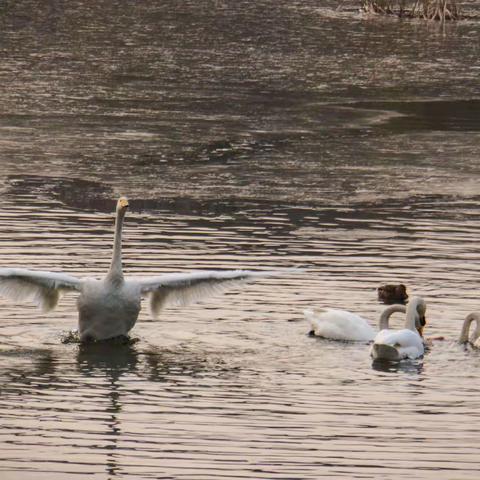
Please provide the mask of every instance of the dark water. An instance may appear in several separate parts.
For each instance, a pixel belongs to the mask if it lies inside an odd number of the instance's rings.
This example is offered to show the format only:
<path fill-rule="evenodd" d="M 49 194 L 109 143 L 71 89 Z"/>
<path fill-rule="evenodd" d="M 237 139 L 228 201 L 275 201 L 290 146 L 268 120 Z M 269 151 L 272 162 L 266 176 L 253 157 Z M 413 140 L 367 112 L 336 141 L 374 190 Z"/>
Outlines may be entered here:
<path fill-rule="evenodd" d="M 480 454 L 480 355 L 455 345 L 464 315 L 479 308 L 480 154 L 479 26 L 473 19 L 446 26 L 360 17 L 353 2 L 324 1 L 254 1 L 72 2 L 20 0 L 0 3 L 0 189 L 0 265 L 64 271 L 81 276 L 101 275 L 109 266 L 114 200 L 120 193 L 130 196 L 132 208 L 125 227 L 125 266 L 135 276 L 210 268 L 270 268 L 307 265 L 308 272 L 264 280 L 187 308 L 166 310 L 159 321 L 152 321 L 146 307 L 134 331 L 137 344 L 93 347 L 60 344 L 61 334 L 76 326 L 75 297 L 65 295 L 56 311 L 46 316 L 32 307 L 0 301 L 0 479 L 146 478 L 198 479 L 225 478 L 279 479 L 366 478 L 477 479 Z M 331 306 L 353 310 L 375 321 L 381 310 L 374 291 L 380 283 L 400 281 L 428 301 L 428 335 L 445 335 L 422 360 L 383 368 L 371 364 L 366 346 L 333 343 L 307 338 L 301 311 L 307 307 Z M 476 2 L 464 2 L 475 14 Z"/>

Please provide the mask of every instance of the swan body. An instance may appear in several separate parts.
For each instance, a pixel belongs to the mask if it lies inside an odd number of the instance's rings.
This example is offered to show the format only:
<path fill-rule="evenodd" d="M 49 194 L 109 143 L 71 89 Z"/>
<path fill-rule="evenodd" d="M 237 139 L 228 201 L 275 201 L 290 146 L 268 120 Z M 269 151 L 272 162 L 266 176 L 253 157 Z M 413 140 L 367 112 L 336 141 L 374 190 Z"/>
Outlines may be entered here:
<path fill-rule="evenodd" d="M 424 300 L 420 297 L 413 297 L 410 301 L 407 307 L 406 312 L 405 328 L 400 330 L 382 329 L 376 336 L 370 352 L 374 360 L 380 360 L 399 361 L 405 359 L 414 359 L 423 356 L 424 352 L 424 344 L 423 339 L 417 330 L 417 326 L 424 318 L 426 307 Z"/>
<path fill-rule="evenodd" d="M 141 309 L 141 288 L 137 282 L 126 281 L 119 285 L 106 281 L 92 280 L 86 280 L 84 284 L 80 295 L 77 300 L 77 306 L 79 314 L 79 328 L 80 338 L 85 341 L 100 339 L 106 339 L 127 334 L 134 326 Z"/>
<path fill-rule="evenodd" d="M 305 318 L 310 322 L 313 335 L 333 340 L 354 341 L 359 341 L 367 342 L 372 341 L 375 337 L 376 333 L 367 320 L 360 316 L 351 312 L 339 309 L 325 309 L 319 310 L 305 309 L 304 314 Z M 381 314 L 379 324 L 381 329 L 388 328 L 389 317 L 396 312 L 406 312 L 406 307 L 402 305 L 393 305 L 386 308 Z"/>
<path fill-rule="evenodd" d="M 69 291 L 78 293 L 77 306 L 79 314 L 78 325 L 78 333 L 81 341 L 103 340 L 127 334 L 136 323 L 141 307 L 142 297 L 149 295 L 152 315 L 156 318 L 164 306 L 171 305 L 185 305 L 201 299 L 210 294 L 223 291 L 230 285 L 240 284 L 262 277 L 280 273 L 278 272 L 259 272 L 246 270 L 202 271 L 187 273 L 166 274 L 152 278 L 124 279 L 121 254 L 123 221 L 129 204 L 127 198 L 123 197 L 117 201 L 114 239 L 112 259 L 109 271 L 103 279 L 83 279 L 61 273 L 12 268 L 0 268 L 0 294 L 14 301 L 32 301 L 45 311 L 53 310 L 62 294 Z"/>
<path fill-rule="evenodd" d="M 310 321 L 312 333 L 316 336 L 322 337 L 334 340 L 353 341 L 363 341 L 367 342 L 372 340 L 375 336 L 375 331 L 364 318 L 351 312 L 339 309 L 327 309 L 317 310 L 305 309 L 304 314 L 305 318 Z"/>
<path fill-rule="evenodd" d="M 476 312 L 468 314 L 464 321 L 459 339 L 459 344 L 464 344 L 468 343 L 476 348 L 480 348 L 480 313 Z M 470 337 L 470 325 L 475 321 L 476 327 L 472 335 Z"/>
<path fill-rule="evenodd" d="M 413 359 L 420 357 L 424 354 L 424 345 L 423 340 L 418 333 L 408 329 L 403 329 L 398 331 L 387 329 L 379 332 L 375 338 L 372 347 L 372 357 L 375 359 L 380 359 L 396 361 L 408 358 Z"/>

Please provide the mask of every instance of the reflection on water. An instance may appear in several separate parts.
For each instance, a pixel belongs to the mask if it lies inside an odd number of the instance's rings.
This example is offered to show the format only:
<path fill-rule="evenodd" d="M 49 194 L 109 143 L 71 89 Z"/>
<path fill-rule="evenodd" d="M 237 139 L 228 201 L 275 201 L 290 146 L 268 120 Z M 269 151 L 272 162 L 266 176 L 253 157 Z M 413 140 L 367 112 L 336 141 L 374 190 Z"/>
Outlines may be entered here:
<path fill-rule="evenodd" d="M 392 115 L 391 119 L 383 125 L 383 128 L 388 128 L 397 133 L 404 132 L 410 132 L 415 133 L 422 130 L 431 131 L 460 131 L 462 132 L 479 131 L 480 127 L 480 122 L 478 116 L 478 112 L 480 100 L 476 99 L 468 99 L 470 100 L 416 101 L 388 102 L 360 102 L 355 105 L 360 108 L 372 109 L 378 111 L 392 111 L 398 113 L 398 115 Z"/>
<path fill-rule="evenodd" d="M 111 375 L 112 381 L 117 380 L 121 374 L 129 371 L 135 372 L 138 361 L 138 354 L 133 345 L 128 344 L 116 343 L 101 342 L 89 344 L 80 344 L 78 349 L 77 360 L 78 366 L 82 373 L 88 376 L 93 374 L 97 370 Z"/>
<path fill-rule="evenodd" d="M 41 424 L 57 424 L 57 448 L 66 449 L 68 444 L 63 441 L 69 439 L 73 442 L 72 449 L 78 448 L 91 434 L 83 426 L 92 424 L 92 433 L 102 446 L 97 446 L 104 454 L 104 470 L 110 475 L 115 475 L 122 469 L 117 458 L 122 456 L 122 440 L 124 440 L 125 421 L 122 414 L 132 400 L 139 405 L 148 400 L 148 394 L 142 390 L 143 381 L 164 383 L 159 388 L 171 388 L 172 377 L 201 375 L 210 368 L 206 359 L 164 351 L 158 351 L 154 348 L 139 352 L 132 344 L 127 345 L 102 343 L 79 346 L 76 357 L 71 349 L 62 359 L 55 351 L 44 349 L 7 351 L 2 353 L 4 360 L 2 398 L 17 396 L 28 398 L 29 405 L 18 404 L 12 414 L 7 416 L 3 438 L 13 438 L 6 441 L 6 445 L 18 446 L 30 444 L 31 440 L 23 441 L 18 437 L 32 438 L 36 434 L 40 438 L 38 446 L 48 447 L 55 441 Z M 39 410 L 40 425 L 31 425 L 31 414 L 43 397 L 50 399 L 48 411 Z M 18 469 L 27 475 L 30 469 L 23 459 L 13 456 L 10 460 L 18 465 Z M 127 389 L 125 379 L 132 375 L 136 376 L 139 385 L 131 384 Z M 6 366 L 14 358 L 23 358 L 27 361 L 22 365 Z M 32 453 L 31 461 L 41 461 L 41 457 Z M 102 465 L 97 465 L 93 471 L 101 471 Z M 75 428 L 67 426 L 74 423 Z M 70 361 L 75 357 L 76 363 Z"/>
<path fill-rule="evenodd" d="M 307 264 L 307 272 L 263 280 L 187 308 L 166 310 L 159 320 L 151 320 L 146 305 L 133 332 L 140 339 L 136 344 L 94 345 L 61 344 L 61 333 L 76 327 L 75 296 L 66 293 L 55 311 L 44 315 L 30 306 L 0 302 L 0 479 L 128 478 L 407 478 L 436 479 L 477 479 L 480 354 L 456 344 L 465 314 L 479 309 L 479 204 L 478 25 L 473 21 L 445 25 L 444 31 L 421 22 L 362 19 L 352 1 L 339 10 L 337 1 L 192 2 L 68 2 L 21 0 L 0 5 L 2 51 L 0 93 L 0 191 L 0 265 L 61 271 L 80 276 L 100 276 L 109 268 L 115 196 L 128 194 L 132 207 L 125 224 L 125 269 L 132 276 L 213 268 L 273 268 Z M 302 318 L 303 308 L 327 306 L 352 310 L 376 323 L 383 306 L 376 302 L 376 288 L 383 283 L 403 283 L 427 300 L 427 335 L 444 335 L 448 341 L 435 343 L 423 360 L 393 364 L 372 363 L 368 346 L 312 339 Z"/>
<path fill-rule="evenodd" d="M 374 370 L 386 372 L 395 372 L 416 373 L 420 374 L 423 369 L 423 361 L 408 361 L 408 360 L 397 362 L 382 361 L 378 360 L 374 360 L 372 363 L 372 367 Z"/>

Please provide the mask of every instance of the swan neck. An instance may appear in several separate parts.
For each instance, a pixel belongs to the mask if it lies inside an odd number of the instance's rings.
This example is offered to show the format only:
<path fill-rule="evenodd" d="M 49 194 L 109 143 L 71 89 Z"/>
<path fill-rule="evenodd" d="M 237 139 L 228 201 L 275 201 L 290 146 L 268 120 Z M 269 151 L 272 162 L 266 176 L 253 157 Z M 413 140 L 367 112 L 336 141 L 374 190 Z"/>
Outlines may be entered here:
<path fill-rule="evenodd" d="M 464 321 L 459 339 L 459 343 L 466 343 L 469 339 L 470 324 L 474 321 L 476 322 L 476 327 L 474 337 L 478 337 L 480 333 L 479 329 L 480 321 L 479 323 L 480 318 L 480 314 L 476 313 L 472 313 L 466 316 Z M 474 341 L 477 339 L 475 338 L 472 340 Z"/>
<path fill-rule="evenodd" d="M 418 302 L 414 299 L 412 299 L 407 306 L 406 313 L 405 328 L 413 331 L 417 332 L 416 324 L 419 322 L 420 318 L 417 308 L 418 308 Z"/>
<path fill-rule="evenodd" d="M 389 320 L 392 314 L 398 312 L 400 312 L 405 313 L 406 309 L 405 305 L 395 304 L 386 308 L 381 314 L 379 324 L 379 329 L 381 330 L 388 329 L 389 327 Z"/>
<path fill-rule="evenodd" d="M 108 277 L 109 276 L 112 279 L 123 279 L 122 258 L 122 233 L 123 223 L 125 215 L 125 210 L 118 210 L 117 213 L 115 223 L 115 231 L 114 238 L 112 259 Z"/>

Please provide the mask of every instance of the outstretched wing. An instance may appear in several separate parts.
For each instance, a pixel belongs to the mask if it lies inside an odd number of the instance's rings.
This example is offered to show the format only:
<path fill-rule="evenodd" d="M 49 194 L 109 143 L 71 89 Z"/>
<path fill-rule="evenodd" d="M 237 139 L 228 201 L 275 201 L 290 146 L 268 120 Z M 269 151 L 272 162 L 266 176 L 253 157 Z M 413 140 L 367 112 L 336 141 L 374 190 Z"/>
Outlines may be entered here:
<path fill-rule="evenodd" d="M 186 305 L 197 301 L 207 296 L 217 293 L 225 291 L 228 287 L 248 282 L 258 278 L 281 274 L 281 271 L 259 271 L 237 270 L 230 270 L 228 271 L 204 271 L 182 274 L 167 274 L 149 279 L 139 280 L 141 292 L 150 294 L 150 304 L 152 313 L 154 317 L 158 316 L 161 309 L 167 305 Z"/>
<path fill-rule="evenodd" d="M 80 290 L 82 281 L 72 276 L 61 273 L 38 271 L 34 271 L 25 269 L 9 268 L 4 268 L 0 270 L 0 294 L 14 301 L 32 301 L 44 311 L 52 310 L 56 305 L 62 291 L 75 290 Z"/>

